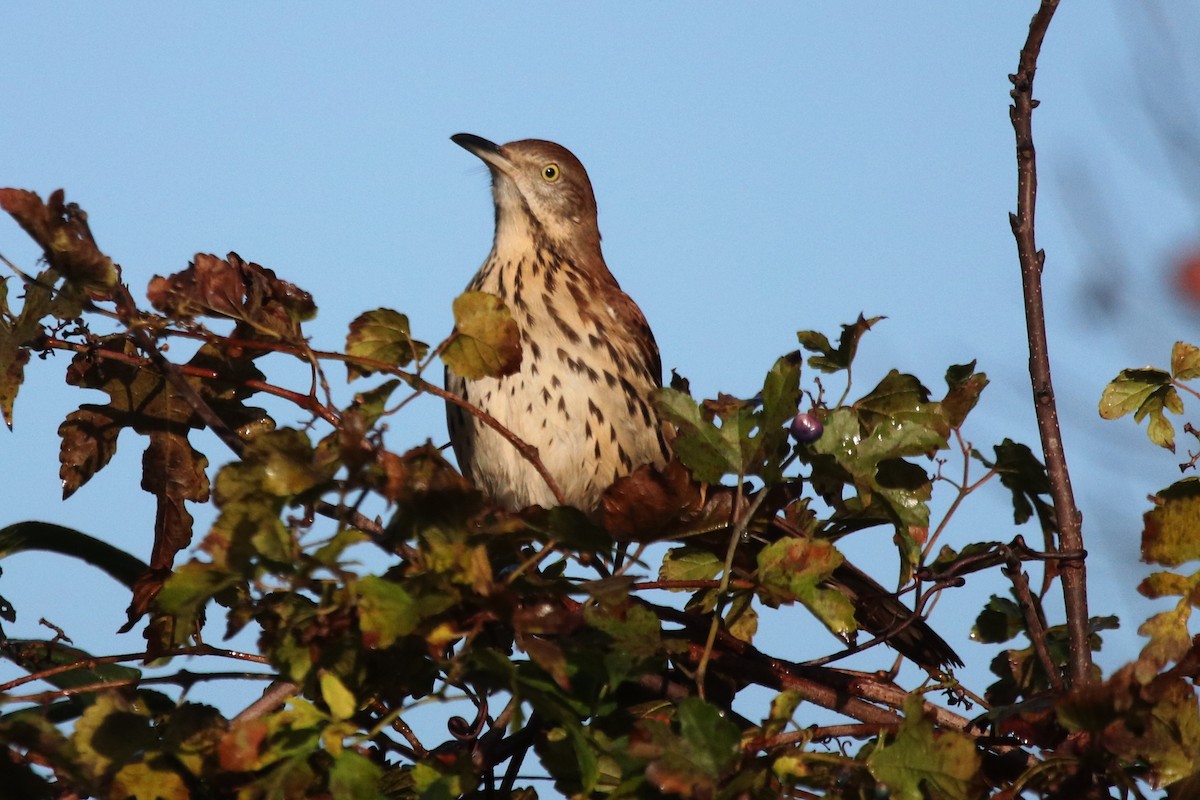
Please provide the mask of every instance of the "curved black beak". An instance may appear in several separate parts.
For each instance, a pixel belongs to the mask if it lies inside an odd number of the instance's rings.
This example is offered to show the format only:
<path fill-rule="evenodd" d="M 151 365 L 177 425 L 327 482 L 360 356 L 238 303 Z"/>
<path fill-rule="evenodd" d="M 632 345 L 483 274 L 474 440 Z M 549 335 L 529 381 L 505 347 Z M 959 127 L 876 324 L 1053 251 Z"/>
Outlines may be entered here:
<path fill-rule="evenodd" d="M 486 139 L 472 134 L 464 133 L 457 133 L 450 137 L 453 142 L 479 157 L 483 158 L 483 153 L 498 153 L 500 149 L 498 145 Z"/>

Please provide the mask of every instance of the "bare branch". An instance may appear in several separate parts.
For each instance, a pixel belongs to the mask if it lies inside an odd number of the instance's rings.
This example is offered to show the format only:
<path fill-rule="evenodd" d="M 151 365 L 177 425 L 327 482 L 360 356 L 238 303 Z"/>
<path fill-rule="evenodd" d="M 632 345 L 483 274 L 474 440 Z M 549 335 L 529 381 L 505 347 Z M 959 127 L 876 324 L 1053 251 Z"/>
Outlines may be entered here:
<path fill-rule="evenodd" d="M 1037 191 L 1036 157 L 1032 129 L 1032 113 L 1038 103 L 1033 97 L 1033 84 L 1039 52 L 1059 0 L 1043 0 L 1031 23 L 1027 39 L 1021 51 L 1018 70 L 1010 79 L 1013 85 L 1010 115 L 1015 134 L 1018 173 L 1017 210 L 1010 218 L 1020 261 L 1030 356 L 1030 372 L 1036 415 L 1059 531 L 1059 551 L 1067 557 L 1061 565 L 1070 647 L 1070 673 L 1073 684 L 1082 684 L 1090 681 L 1092 668 L 1089 640 L 1085 566 L 1081 514 L 1075 502 L 1063 447 L 1050 369 L 1041 276 L 1046 254 L 1037 248 L 1035 236 L 1035 215 Z"/>

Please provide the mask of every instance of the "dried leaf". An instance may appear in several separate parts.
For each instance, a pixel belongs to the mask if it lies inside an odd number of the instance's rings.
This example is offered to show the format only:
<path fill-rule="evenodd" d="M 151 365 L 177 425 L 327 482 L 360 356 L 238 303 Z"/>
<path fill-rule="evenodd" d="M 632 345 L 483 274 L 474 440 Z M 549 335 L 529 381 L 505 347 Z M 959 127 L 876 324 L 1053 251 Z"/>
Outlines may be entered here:
<path fill-rule="evenodd" d="M 186 318 L 204 316 L 232 319 L 238 323 L 234 335 L 240 338 L 260 338 L 303 344 L 300 323 L 315 317 L 316 309 L 310 295 L 294 285 L 278 278 L 272 270 L 250 262 L 231 252 L 225 260 L 209 254 L 197 254 L 188 268 L 168 277 L 155 276 L 149 284 L 147 295 L 154 308 L 167 315 Z"/>
<path fill-rule="evenodd" d="M 47 262 L 80 291 L 98 297 L 106 297 L 118 283 L 118 271 L 112 261 L 98 249 L 87 224 L 87 215 L 74 203 L 64 203 L 64 190 L 54 190 L 44 205 L 38 195 L 29 191 L 7 188 L 0 190 L 0 208 L 9 213 L 42 249 Z"/>
<path fill-rule="evenodd" d="M 209 481 L 206 473 L 207 459 L 188 444 L 187 436 L 165 431 L 150 433 L 150 443 L 143 455 L 143 475 L 141 485 L 144 490 L 155 496 L 157 507 L 155 526 L 155 539 L 150 562 L 151 568 L 169 568 L 174 562 L 174 554 L 191 543 L 193 518 L 184 506 L 186 501 L 207 502 L 209 495 Z"/>
<path fill-rule="evenodd" d="M 64 499 L 68 498 L 97 472 L 109 463 L 116 450 L 117 437 L 122 427 L 110 414 L 110 408 L 85 404 L 78 410 L 70 413 L 57 430 L 61 439 L 60 452 L 60 475 Z"/>
<path fill-rule="evenodd" d="M 947 371 L 945 377 L 948 388 L 947 394 L 941 402 L 941 408 L 947 419 L 951 428 L 961 428 L 968 414 L 978 402 L 982 392 L 989 382 L 985 373 L 974 372 L 975 362 L 973 361 L 968 364 L 951 366 Z"/>
<path fill-rule="evenodd" d="M 1171 375 L 1178 380 L 1190 380 L 1200 377 L 1200 347 L 1177 340 L 1172 349 L 1171 360 Z"/>
<path fill-rule="evenodd" d="M 1144 527 L 1142 537 L 1142 560 L 1149 563 L 1175 567 L 1189 561 L 1200 559 L 1200 538 L 1195 534 L 1200 528 L 1200 478 L 1190 478 L 1179 481 L 1156 495 L 1156 506 L 1144 514 Z"/>
<path fill-rule="evenodd" d="M 662 536 L 670 524 L 680 519 L 686 511 L 698 508 L 700 497 L 698 488 L 691 479 L 685 467 L 673 459 L 661 471 L 650 465 L 643 465 L 632 473 L 617 480 L 604 492 L 600 507 L 601 518 L 605 528 L 617 541 L 654 541 Z"/>

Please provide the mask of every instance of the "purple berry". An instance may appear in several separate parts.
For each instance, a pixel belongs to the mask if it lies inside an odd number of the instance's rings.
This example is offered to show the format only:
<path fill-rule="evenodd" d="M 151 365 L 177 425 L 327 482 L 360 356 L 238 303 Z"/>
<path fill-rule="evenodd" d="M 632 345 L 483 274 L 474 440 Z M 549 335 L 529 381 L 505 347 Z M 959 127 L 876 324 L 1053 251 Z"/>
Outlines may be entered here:
<path fill-rule="evenodd" d="M 809 444 L 818 440 L 823 433 L 824 427 L 822 422 L 816 417 L 809 413 L 798 413 L 791 423 L 790 430 L 791 437 L 799 444 Z"/>

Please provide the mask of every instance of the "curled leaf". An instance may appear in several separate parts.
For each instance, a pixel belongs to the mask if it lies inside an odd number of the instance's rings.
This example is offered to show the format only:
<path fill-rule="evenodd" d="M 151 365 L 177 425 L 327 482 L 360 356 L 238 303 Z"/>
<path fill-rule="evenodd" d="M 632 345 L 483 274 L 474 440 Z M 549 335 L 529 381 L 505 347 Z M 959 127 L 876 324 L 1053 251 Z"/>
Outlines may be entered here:
<path fill-rule="evenodd" d="M 300 323 L 315 316 L 316 308 L 309 294 L 293 284 L 279 279 L 272 270 L 244 260 L 236 253 L 230 252 L 225 260 L 209 254 L 197 254 L 188 268 L 168 277 L 155 276 L 149 284 L 147 295 L 152 305 L 163 314 L 182 317 L 208 316 L 232 319 L 239 323 L 236 334 L 241 337 L 258 337 L 274 340 L 297 341 L 301 340 Z"/>
<path fill-rule="evenodd" d="M 99 250 L 87 224 L 87 214 L 74 203 L 65 203 L 64 190 L 54 190 L 44 204 L 36 192 L 8 188 L 0 190 L 0 208 L 9 213 L 42 249 L 47 262 L 66 278 L 67 282 L 76 286 L 84 292 L 105 297 L 118 281 L 118 271 L 111 259 Z"/>

